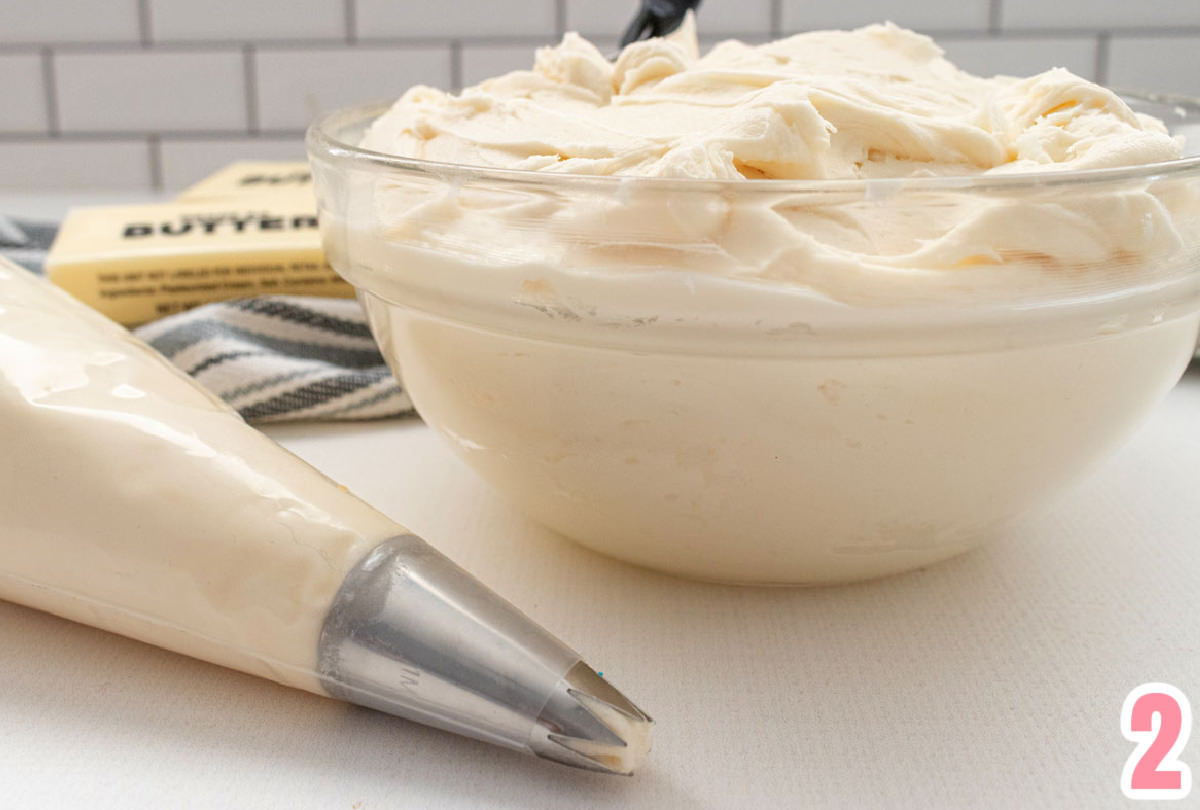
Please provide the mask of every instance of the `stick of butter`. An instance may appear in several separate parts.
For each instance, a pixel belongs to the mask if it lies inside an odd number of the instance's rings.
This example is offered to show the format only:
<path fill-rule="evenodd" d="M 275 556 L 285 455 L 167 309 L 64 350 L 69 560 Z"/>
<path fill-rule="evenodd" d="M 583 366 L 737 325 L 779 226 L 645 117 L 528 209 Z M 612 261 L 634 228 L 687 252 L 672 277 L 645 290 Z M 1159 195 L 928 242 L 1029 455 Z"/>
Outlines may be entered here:
<path fill-rule="evenodd" d="M 268 294 L 293 294 L 351 298 L 354 289 L 337 275 L 324 259 L 312 194 L 293 191 L 146 205 L 75 209 L 68 214 L 47 257 L 46 270 L 50 280 L 96 310 L 129 327 L 205 303 Z"/>
<path fill-rule="evenodd" d="M 179 201 L 188 201 L 244 195 L 248 193 L 286 191 L 314 196 L 311 169 L 306 161 L 240 161 L 231 164 L 183 191 L 175 199 Z"/>

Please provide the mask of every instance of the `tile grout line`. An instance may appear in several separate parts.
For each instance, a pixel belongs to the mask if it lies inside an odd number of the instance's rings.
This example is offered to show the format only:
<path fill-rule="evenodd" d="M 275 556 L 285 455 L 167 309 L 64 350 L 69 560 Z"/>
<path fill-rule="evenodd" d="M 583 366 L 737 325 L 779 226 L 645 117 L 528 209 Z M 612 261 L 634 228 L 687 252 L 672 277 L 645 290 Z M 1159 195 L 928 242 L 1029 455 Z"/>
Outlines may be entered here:
<path fill-rule="evenodd" d="M 769 32 L 772 38 L 780 38 L 783 34 L 783 0 L 771 0 L 770 9 Z"/>
<path fill-rule="evenodd" d="M 259 50 L 324 52 L 345 49 L 347 43 L 338 39 L 255 39 L 234 42 L 227 40 L 197 40 L 155 43 L 152 50 L 163 53 L 227 53 L 251 44 Z M 518 35 L 477 35 L 454 38 L 442 36 L 407 37 L 356 37 L 354 45 L 366 48 L 424 48 L 447 47 L 456 41 L 465 46 L 536 46 L 546 44 L 545 35 L 522 34 Z M 69 42 L 56 45 L 52 43 L 15 45 L 0 43 L 0 54 L 37 52 L 43 45 L 55 48 L 57 53 L 90 54 L 131 53 L 130 45 L 119 43 L 84 43 Z M 1100 33 L 1115 33 L 1110 29 L 1056 28 L 1019 28 L 1003 30 L 1001 39 L 1093 37 Z M 1151 28 L 1123 28 L 1115 32 L 1124 35 L 1135 36 L 1200 37 L 1200 26 L 1169 29 Z M 993 35 L 987 28 L 965 28 L 927 29 L 931 36 L 984 37 Z M 763 37 L 764 30 L 741 29 L 702 33 L 701 40 L 717 41 L 731 37 Z M 580 34 L 590 39 L 616 38 L 612 31 L 584 31 Z"/>
<path fill-rule="evenodd" d="M 566 0 L 554 0 L 555 30 L 558 38 L 561 39 L 566 30 L 567 18 Z"/>
<path fill-rule="evenodd" d="M 246 107 L 247 125 L 247 133 L 254 135 L 258 134 L 260 129 L 259 100 L 256 71 L 256 55 L 254 45 L 246 44 L 243 48 L 243 77 Z"/>
<path fill-rule="evenodd" d="M 43 133 L 0 132 L 0 144 L 15 143 L 26 145 L 107 143 L 127 144 L 136 143 L 146 145 L 149 138 L 155 138 L 164 144 L 183 141 L 196 141 L 201 142 L 226 141 L 267 140 L 303 141 L 305 130 L 268 130 L 249 137 L 245 131 L 235 130 L 217 132 L 209 131 L 181 131 L 162 132 L 134 131 L 110 132 L 72 132 L 50 137 Z"/>
<path fill-rule="evenodd" d="M 346 28 L 345 39 L 346 43 L 351 44 L 355 44 L 358 38 L 357 33 L 357 11 L 356 0 L 344 0 L 344 23 Z"/>
<path fill-rule="evenodd" d="M 241 49 L 248 41 L 260 49 L 328 51 L 346 47 L 347 43 L 343 38 L 335 38 L 227 40 L 210 39 L 150 42 L 152 51 L 167 53 L 228 52 Z M 1094 37 L 1102 34 L 1135 37 L 1190 38 L 1200 37 L 1200 25 L 1159 26 L 1142 25 L 1102 28 L 1098 27 L 1002 27 L 999 39 L 1017 38 Z M 141 50 L 140 42 L 130 40 L 125 42 L 0 42 L 0 54 L 37 53 L 44 47 L 51 47 L 59 55 L 130 53 Z M 366 47 L 413 48 L 447 46 L 451 39 L 445 36 L 379 37 L 356 37 L 353 44 Z M 545 44 L 544 36 L 535 34 L 515 35 L 475 35 L 457 38 L 466 45 L 491 46 Z M 927 29 L 932 36 L 987 36 L 991 33 L 985 28 L 967 28 Z M 713 32 L 708 39 L 760 35 L 761 31 L 730 31 Z M 581 31 L 586 37 L 612 37 L 612 31 Z"/>
<path fill-rule="evenodd" d="M 1110 45 L 1112 36 L 1110 32 L 1101 32 L 1098 36 L 1096 42 L 1096 52 L 1094 68 L 1095 80 L 1097 84 L 1107 85 L 1109 78 Z"/>
<path fill-rule="evenodd" d="M 46 47 L 41 50 L 41 59 L 44 99 L 46 107 L 47 131 L 50 136 L 60 136 L 60 122 L 53 52 L 50 47 Z"/>
<path fill-rule="evenodd" d="M 152 19 L 150 6 L 149 4 L 150 0 L 138 0 L 138 20 L 140 40 L 142 47 L 149 47 L 153 44 L 152 29 Z"/>
<path fill-rule="evenodd" d="M 157 134 L 151 134 L 147 139 L 151 188 L 156 191 L 163 190 L 163 166 L 161 136 Z"/>
<path fill-rule="evenodd" d="M 993 35 L 1000 35 L 1002 28 L 1002 4 L 1003 0 L 990 0 L 989 7 L 988 32 Z"/>

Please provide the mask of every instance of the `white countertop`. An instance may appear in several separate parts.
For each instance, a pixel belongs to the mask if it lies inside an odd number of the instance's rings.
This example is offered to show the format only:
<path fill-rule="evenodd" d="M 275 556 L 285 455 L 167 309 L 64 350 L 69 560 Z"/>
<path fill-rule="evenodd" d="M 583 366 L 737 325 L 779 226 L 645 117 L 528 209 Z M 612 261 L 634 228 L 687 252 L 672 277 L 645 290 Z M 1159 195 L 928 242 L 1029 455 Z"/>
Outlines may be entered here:
<path fill-rule="evenodd" d="M 1128 690 L 1146 681 L 1167 681 L 1200 702 L 1200 397 L 1200 369 L 1192 369 L 1126 449 L 1047 511 L 1018 521 L 1007 540 L 929 569 L 864 585 L 819 589 L 747 589 L 683 581 L 607 560 L 529 522 L 484 484 L 416 419 L 353 425 L 299 425 L 270 429 L 269 434 L 437 546 L 571 644 L 658 720 L 650 766 L 630 780 L 574 771 L 212 666 L 14 605 L 0 602 L 0 806 L 68 808 L 326 808 L 619 807 L 1124 807 L 1119 775 L 1132 746 L 1120 735 L 1119 710 Z M 1194 735 L 1181 760 L 1200 769 L 1200 735 Z"/>
<path fill-rule="evenodd" d="M 923 571 L 859 586 L 819 589 L 747 589 L 686 582 L 607 560 L 530 523 L 496 495 L 415 419 L 352 426 L 304 425 L 272 429 L 271 435 L 438 546 L 573 645 L 658 720 L 650 767 L 629 780 L 577 772 L 299 692 L 9 604 L 0 604 L 0 777 L 5 807 L 172 808 L 630 807 L 871 806 L 1123 806 L 1117 780 L 1130 747 L 1120 734 L 1117 715 L 1127 690 L 1147 680 L 1166 680 L 1200 701 L 1200 497 L 1200 373 L 1192 371 L 1129 446 L 1051 511 L 1019 522 L 1008 540 Z M 1195 739 L 1182 760 L 1200 766 Z"/>

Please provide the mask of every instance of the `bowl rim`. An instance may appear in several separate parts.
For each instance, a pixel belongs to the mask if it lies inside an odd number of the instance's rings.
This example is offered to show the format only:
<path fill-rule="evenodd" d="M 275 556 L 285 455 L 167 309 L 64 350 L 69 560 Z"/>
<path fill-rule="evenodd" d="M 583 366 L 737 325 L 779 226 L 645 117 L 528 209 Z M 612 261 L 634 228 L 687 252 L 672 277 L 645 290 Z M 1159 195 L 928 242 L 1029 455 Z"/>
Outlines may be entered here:
<path fill-rule="evenodd" d="M 900 192 L 1017 192 L 1038 189 L 1060 189 L 1109 183 L 1148 182 L 1200 175 L 1200 155 L 1147 164 L 1080 170 L 1044 170 L 998 175 L 933 176 L 857 179 L 733 179 L 727 180 L 551 173 L 534 170 L 498 168 L 397 156 L 342 141 L 335 133 L 351 125 L 375 119 L 395 103 L 388 101 L 338 108 L 315 119 L 306 131 L 306 145 L 310 159 L 319 157 L 369 170 L 390 170 L 427 175 L 458 182 L 485 181 L 560 189 L 567 187 L 625 190 L 634 185 L 640 190 L 724 192 L 743 194 L 855 194 L 869 197 L 888 196 Z M 1200 119 L 1200 98 L 1178 94 L 1112 89 L 1124 100 L 1188 108 Z"/>

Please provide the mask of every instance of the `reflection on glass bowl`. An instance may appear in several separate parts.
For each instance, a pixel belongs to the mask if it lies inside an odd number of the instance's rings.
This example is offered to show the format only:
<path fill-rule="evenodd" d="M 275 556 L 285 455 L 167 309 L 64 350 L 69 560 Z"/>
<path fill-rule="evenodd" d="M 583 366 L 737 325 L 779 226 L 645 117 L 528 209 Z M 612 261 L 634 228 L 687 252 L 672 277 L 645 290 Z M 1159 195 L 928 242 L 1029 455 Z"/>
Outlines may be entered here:
<path fill-rule="evenodd" d="M 358 290 L 384 354 L 405 383 L 421 416 L 483 476 L 533 518 L 591 548 L 628 561 L 685 576 L 741 583 L 813 584 L 870 578 L 934 563 L 1003 533 L 1009 519 L 1052 499 L 1120 445 L 1178 380 L 1195 347 L 1200 309 L 1200 157 L 1123 169 L 996 176 L 830 181 L 713 181 L 579 176 L 485 169 L 391 157 L 353 147 L 380 107 L 334 113 L 313 126 L 308 141 L 328 259 Z M 1128 95 L 1131 106 L 1162 118 L 1175 131 L 1198 128 L 1200 105 L 1184 99 Z"/>

